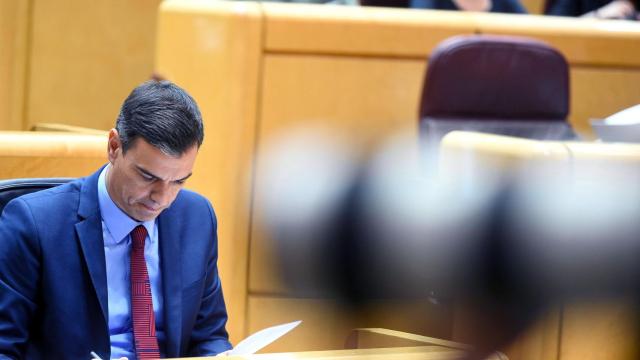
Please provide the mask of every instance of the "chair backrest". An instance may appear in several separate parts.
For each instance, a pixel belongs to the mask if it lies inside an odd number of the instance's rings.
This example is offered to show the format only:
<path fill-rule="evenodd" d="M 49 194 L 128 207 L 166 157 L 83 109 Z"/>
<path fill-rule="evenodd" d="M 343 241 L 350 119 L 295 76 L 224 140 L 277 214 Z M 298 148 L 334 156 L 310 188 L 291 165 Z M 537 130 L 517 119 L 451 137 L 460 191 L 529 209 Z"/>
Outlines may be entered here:
<path fill-rule="evenodd" d="M 32 178 L 30 179 L 20 179 L 0 180 L 0 215 L 2 212 L 5 205 L 13 199 L 22 195 L 54 187 L 71 181 L 74 178 Z"/>
<path fill-rule="evenodd" d="M 541 139 L 563 139 L 576 137 L 566 120 L 569 112 L 569 69 L 565 57 L 555 49 L 540 41 L 523 37 L 484 35 L 463 35 L 448 39 L 439 44 L 433 52 L 426 73 L 419 113 L 422 130 L 436 132 L 439 139 L 450 130 L 468 130 Z"/>

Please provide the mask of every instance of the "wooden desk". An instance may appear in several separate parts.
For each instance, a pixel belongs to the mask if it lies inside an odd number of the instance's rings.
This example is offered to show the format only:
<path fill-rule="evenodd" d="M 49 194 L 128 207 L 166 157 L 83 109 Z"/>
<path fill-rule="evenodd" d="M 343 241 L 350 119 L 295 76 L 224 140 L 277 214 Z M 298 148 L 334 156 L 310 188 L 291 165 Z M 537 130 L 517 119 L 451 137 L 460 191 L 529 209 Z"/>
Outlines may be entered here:
<path fill-rule="evenodd" d="M 353 347 L 345 350 L 311 351 L 263 354 L 258 354 L 247 356 L 233 356 L 229 359 L 255 359 L 264 360 L 297 359 L 353 360 L 368 359 L 426 359 L 435 360 L 464 359 L 467 352 L 472 347 L 460 343 L 433 338 L 382 328 L 364 328 L 353 330 L 347 340 L 347 346 Z M 501 353 L 496 353 L 486 360 L 502 360 L 506 359 Z"/>
<path fill-rule="evenodd" d="M 296 359 L 315 360 L 407 360 L 449 360 L 464 359 L 465 352 L 460 350 L 447 348 L 439 346 L 422 346 L 418 347 L 404 347 L 392 348 L 339 350 L 321 351 L 295 352 L 263 354 L 258 354 L 247 356 L 234 356 L 226 357 L 223 359 L 236 360 L 292 360 Z M 221 359 L 218 357 L 205 357 L 205 359 Z M 199 358 L 188 358 L 191 359 L 203 359 L 202 357 Z"/>

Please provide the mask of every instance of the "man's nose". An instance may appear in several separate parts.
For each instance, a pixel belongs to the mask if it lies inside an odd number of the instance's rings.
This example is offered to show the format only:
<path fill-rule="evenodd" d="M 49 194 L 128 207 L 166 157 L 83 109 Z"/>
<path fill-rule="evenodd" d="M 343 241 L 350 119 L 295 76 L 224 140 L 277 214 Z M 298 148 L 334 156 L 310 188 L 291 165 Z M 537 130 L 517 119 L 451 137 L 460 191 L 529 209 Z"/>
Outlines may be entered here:
<path fill-rule="evenodd" d="M 165 206 L 169 204 L 172 200 L 173 194 L 173 190 L 170 183 L 165 181 L 157 181 L 154 185 L 150 197 L 153 202 L 161 206 Z"/>

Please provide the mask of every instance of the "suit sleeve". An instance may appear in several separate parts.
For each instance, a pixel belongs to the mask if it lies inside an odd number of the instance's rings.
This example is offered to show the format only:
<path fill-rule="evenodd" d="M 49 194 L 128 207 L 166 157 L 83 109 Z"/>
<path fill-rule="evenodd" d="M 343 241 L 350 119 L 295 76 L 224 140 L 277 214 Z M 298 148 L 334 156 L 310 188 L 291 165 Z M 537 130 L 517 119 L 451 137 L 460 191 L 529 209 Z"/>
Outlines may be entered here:
<path fill-rule="evenodd" d="M 0 220 L 0 358 L 23 358 L 29 336 L 29 329 L 36 310 L 36 301 L 39 283 L 40 263 L 40 251 L 35 223 L 27 204 L 21 199 L 17 199 L 10 202 L 5 208 Z"/>
<path fill-rule="evenodd" d="M 576 17 L 581 15 L 579 7 L 579 1 L 575 0 L 555 0 L 552 5 L 548 10 L 546 15 L 561 16 L 574 16 Z"/>
<path fill-rule="evenodd" d="M 213 224 L 213 228 L 212 251 L 209 252 L 207 262 L 207 271 L 200 309 L 198 313 L 194 328 L 191 334 L 189 356 L 214 355 L 232 348 L 225 327 L 227 320 L 227 314 L 220 280 L 217 267 L 217 224 L 215 215 L 211 206 L 207 200 L 207 205 Z"/>

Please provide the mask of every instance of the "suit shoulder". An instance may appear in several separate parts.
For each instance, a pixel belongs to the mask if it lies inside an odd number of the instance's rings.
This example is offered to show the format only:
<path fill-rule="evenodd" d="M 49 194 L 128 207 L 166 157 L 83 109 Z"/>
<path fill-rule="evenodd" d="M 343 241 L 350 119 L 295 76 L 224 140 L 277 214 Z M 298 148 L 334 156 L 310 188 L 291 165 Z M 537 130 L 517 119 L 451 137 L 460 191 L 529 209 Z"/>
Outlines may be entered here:
<path fill-rule="evenodd" d="M 173 211 L 187 212 L 192 213 L 194 212 L 211 213 L 211 215 L 215 216 L 214 210 L 212 205 L 208 199 L 202 195 L 190 190 L 182 189 L 171 206 L 170 209 Z"/>
<path fill-rule="evenodd" d="M 67 196 L 70 194 L 76 194 L 80 192 L 83 179 L 78 179 L 67 183 L 56 186 L 46 189 L 37 191 L 20 196 L 19 198 L 29 203 L 33 202 L 44 201 L 48 201 L 54 198 L 61 196 Z"/>
<path fill-rule="evenodd" d="M 202 195 L 193 191 L 185 189 L 182 189 L 178 195 L 175 202 L 180 203 L 191 205 L 196 205 L 198 204 L 211 206 L 211 205 L 208 199 Z"/>
<path fill-rule="evenodd" d="M 34 211 L 41 208 L 50 211 L 69 205 L 70 202 L 75 204 L 78 200 L 82 182 L 83 179 L 78 179 L 65 184 L 60 185 L 47 189 L 37 191 L 20 196 L 10 201 L 8 205 L 14 202 L 21 202 L 25 204 Z"/>

